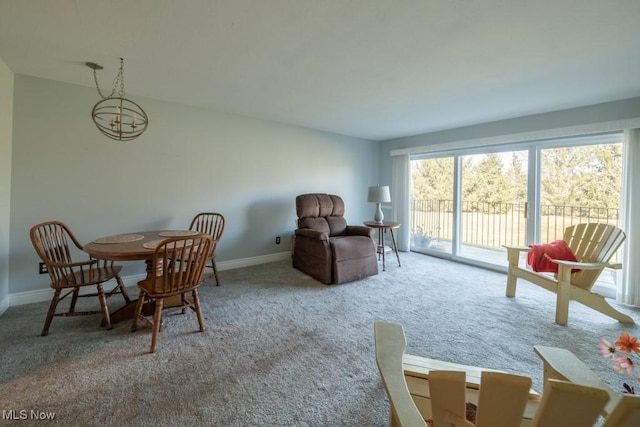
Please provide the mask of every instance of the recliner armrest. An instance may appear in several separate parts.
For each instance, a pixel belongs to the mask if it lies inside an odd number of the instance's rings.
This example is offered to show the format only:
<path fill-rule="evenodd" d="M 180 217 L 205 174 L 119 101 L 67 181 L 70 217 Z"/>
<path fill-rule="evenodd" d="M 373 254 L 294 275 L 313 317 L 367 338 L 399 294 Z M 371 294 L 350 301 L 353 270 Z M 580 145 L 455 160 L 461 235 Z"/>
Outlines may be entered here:
<path fill-rule="evenodd" d="M 368 237 L 372 237 L 374 233 L 375 230 L 372 228 L 364 226 L 361 226 L 347 225 L 346 230 L 346 234 L 349 235 L 360 235 Z"/>
<path fill-rule="evenodd" d="M 295 231 L 295 235 L 298 236 L 302 236 L 318 240 L 329 240 L 327 233 L 321 231 L 310 229 L 296 229 Z"/>

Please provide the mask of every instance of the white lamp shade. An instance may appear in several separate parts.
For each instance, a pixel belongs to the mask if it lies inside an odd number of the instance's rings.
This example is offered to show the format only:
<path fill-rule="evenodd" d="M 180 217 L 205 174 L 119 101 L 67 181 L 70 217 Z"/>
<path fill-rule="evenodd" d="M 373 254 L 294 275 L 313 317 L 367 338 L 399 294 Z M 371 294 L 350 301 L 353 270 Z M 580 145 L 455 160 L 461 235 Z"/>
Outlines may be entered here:
<path fill-rule="evenodd" d="M 388 186 L 377 186 L 373 187 L 368 187 L 368 202 L 379 203 L 386 203 L 391 202 L 390 191 Z"/>

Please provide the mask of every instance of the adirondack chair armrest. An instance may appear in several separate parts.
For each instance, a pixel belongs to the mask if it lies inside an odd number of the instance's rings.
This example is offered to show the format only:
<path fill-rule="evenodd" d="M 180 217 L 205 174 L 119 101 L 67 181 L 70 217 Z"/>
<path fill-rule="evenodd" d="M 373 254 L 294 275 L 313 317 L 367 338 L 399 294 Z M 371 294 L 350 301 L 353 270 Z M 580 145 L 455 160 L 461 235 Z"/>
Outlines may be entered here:
<path fill-rule="evenodd" d="M 543 362 L 543 373 L 545 382 L 551 379 L 567 381 L 581 385 L 603 389 L 609 394 L 610 400 L 604 408 L 605 415 L 611 412 L 620 398 L 620 395 L 614 391 L 592 371 L 589 367 L 570 351 L 565 349 L 538 345 L 534 345 L 534 351 Z"/>
<path fill-rule="evenodd" d="M 510 268 L 518 268 L 520 261 L 521 256 L 519 255 L 523 252 L 529 252 L 533 249 L 527 246 L 522 246 L 502 245 L 507 251 L 507 256 Z"/>
<path fill-rule="evenodd" d="M 501 246 L 507 249 L 507 251 L 527 252 L 529 252 L 533 249 L 531 247 L 527 246 L 504 245 L 503 245 Z"/>
<path fill-rule="evenodd" d="M 403 365 L 403 358 L 406 345 L 406 339 L 402 325 L 389 322 L 375 321 L 374 328 L 375 356 L 380 375 L 388 396 L 391 412 L 390 417 L 391 425 L 395 427 L 427 427 L 425 422 L 411 395 L 406 382 Z"/>
<path fill-rule="evenodd" d="M 595 270 L 602 269 L 609 266 L 609 264 L 603 263 L 586 263 L 552 259 L 551 261 L 561 266 L 565 266 L 572 269 Z"/>

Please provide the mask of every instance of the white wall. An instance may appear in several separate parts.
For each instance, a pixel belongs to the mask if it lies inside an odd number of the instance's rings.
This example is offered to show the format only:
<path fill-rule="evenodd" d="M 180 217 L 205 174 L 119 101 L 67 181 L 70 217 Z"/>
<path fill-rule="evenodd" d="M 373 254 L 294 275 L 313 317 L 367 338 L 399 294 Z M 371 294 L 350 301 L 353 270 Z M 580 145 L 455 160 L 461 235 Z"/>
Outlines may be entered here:
<path fill-rule="evenodd" d="M 0 314 L 5 311 L 9 304 L 9 286 L 10 222 L 11 167 L 12 149 L 13 95 L 13 74 L 0 58 Z"/>
<path fill-rule="evenodd" d="M 462 148 L 464 142 L 474 140 L 486 145 L 493 138 L 502 140 L 501 136 L 532 133 L 554 129 L 577 128 L 588 128 L 595 124 L 621 121 L 634 120 L 640 117 L 640 97 L 629 99 L 534 115 L 464 127 L 384 141 L 380 145 L 380 181 L 391 184 L 392 160 L 390 153 L 395 150 L 407 150 L 412 148 L 430 146 L 438 144 L 457 146 L 456 142 L 463 142 L 458 148 Z M 606 124 L 601 128 L 606 129 Z"/>
<path fill-rule="evenodd" d="M 295 195 L 308 192 L 326 192 L 339 194 L 344 197 L 349 223 L 360 223 L 370 217 L 373 207 L 366 202 L 367 187 L 378 182 L 378 143 L 159 101 L 131 97 L 147 111 L 150 122 L 148 130 L 137 140 L 119 143 L 101 135 L 90 120 L 91 108 L 99 99 L 95 89 L 16 75 L 14 99 L 13 156 L 11 182 L 11 227 L 9 293 L 14 294 L 48 287 L 48 277 L 37 274 L 38 259 L 28 238 L 29 228 L 40 221 L 60 219 L 70 227 L 82 243 L 100 236 L 154 229 L 186 228 L 195 212 L 212 210 L 221 212 L 227 219 L 225 233 L 216 253 L 219 263 L 286 252 L 290 249 L 290 236 L 295 226 Z M 124 276 L 143 274 L 144 263 L 125 263 Z M 275 245 L 275 236 L 282 236 L 282 244 Z"/>

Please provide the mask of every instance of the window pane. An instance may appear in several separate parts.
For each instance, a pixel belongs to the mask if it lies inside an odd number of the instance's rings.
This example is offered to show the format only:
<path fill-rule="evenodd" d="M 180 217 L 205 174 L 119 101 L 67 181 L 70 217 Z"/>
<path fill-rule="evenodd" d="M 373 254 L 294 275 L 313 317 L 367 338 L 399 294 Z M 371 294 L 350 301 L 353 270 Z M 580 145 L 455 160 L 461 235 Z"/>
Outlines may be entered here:
<path fill-rule="evenodd" d="M 620 201 L 622 161 L 622 143 L 553 148 L 541 150 L 541 206 L 540 233 L 541 241 L 548 242 L 562 238 L 564 229 L 573 224 L 589 222 L 599 222 L 617 224 Z"/>
<path fill-rule="evenodd" d="M 528 151 L 492 153 L 462 156 L 462 204 L 460 236 L 460 255 L 471 259 L 499 265 L 506 265 L 506 252 L 502 245 L 522 245 L 526 243 L 526 218 Z"/>
<path fill-rule="evenodd" d="M 453 195 L 453 181 L 454 161 L 453 157 L 444 157 L 411 161 L 412 184 L 411 193 L 411 250 L 422 252 L 433 251 L 437 252 L 452 253 Z"/>

